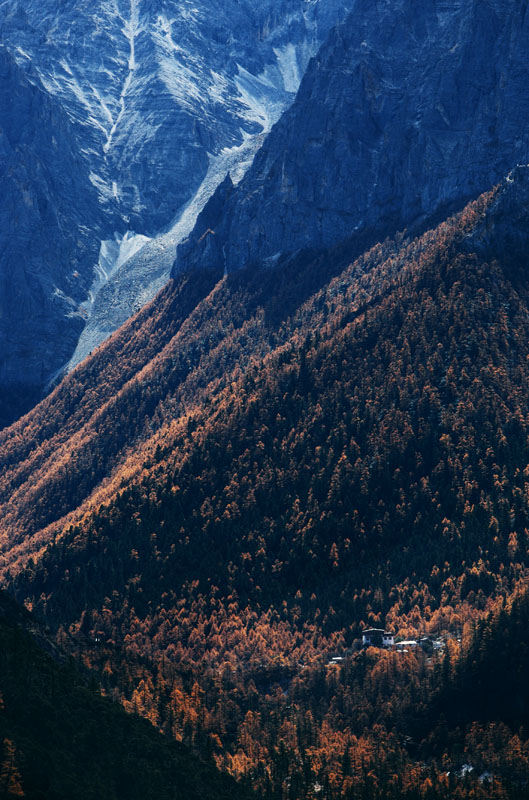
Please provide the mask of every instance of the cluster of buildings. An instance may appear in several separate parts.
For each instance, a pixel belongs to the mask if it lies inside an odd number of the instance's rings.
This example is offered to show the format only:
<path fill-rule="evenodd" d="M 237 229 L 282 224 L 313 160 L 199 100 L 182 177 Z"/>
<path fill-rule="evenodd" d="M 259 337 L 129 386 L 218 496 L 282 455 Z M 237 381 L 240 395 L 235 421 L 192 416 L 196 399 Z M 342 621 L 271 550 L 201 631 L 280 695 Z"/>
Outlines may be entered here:
<path fill-rule="evenodd" d="M 429 652 L 443 649 L 445 643 L 440 639 L 435 639 L 426 636 L 416 640 L 402 640 L 395 643 L 395 634 L 389 631 L 377 628 L 370 628 L 363 631 L 362 636 L 362 646 L 389 649 L 405 652 L 419 648 Z"/>
<path fill-rule="evenodd" d="M 448 633 L 441 638 L 437 638 L 429 636 L 424 636 L 417 639 L 401 640 L 395 641 L 395 633 L 381 628 L 369 628 L 362 631 L 362 648 L 372 647 L 394 651 L 403 653 L 420 649 L 428 656 L 428 662 L 434 653 L 444 650 L 446 643 L 446 638 L 452 638 L 452 634 Z M 327 663 L 327 667 L 336 666 L 340 666 L 347 660 L 344 655 L 337 656 L 331 658 Z M 460 637 L 456 639 L 460 642 Z"/>

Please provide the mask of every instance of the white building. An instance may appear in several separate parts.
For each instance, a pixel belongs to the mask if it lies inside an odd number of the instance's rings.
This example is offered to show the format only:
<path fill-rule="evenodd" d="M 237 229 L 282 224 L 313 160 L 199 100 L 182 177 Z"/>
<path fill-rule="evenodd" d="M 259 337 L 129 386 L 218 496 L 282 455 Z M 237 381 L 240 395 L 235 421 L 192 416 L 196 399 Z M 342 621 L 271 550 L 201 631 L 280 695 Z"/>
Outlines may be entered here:
<path fill-rule="evenodd" d="M 395 646 L 396 650 L 400 651 L 404 651 L 406 652 L 410 650 L 415 650 L 418 646 L 417 640 L 404 640 L 399 642 Z"/>
<path fill-rule="evenodd" d="M 363 631 L 362 638 L 362 645 L 365 647 L 371 646 L 381 648 L 391 648 L 394 644 L 394 634 L 383 629 L 371 628 Z"/>

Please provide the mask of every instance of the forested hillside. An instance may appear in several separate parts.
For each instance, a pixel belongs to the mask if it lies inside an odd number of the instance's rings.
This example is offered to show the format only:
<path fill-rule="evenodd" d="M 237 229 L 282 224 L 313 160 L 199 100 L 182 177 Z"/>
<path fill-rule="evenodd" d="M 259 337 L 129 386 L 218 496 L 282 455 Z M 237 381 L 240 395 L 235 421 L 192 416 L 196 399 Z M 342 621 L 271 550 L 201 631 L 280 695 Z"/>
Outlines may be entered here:
<path fill-rule="evenodd" d="M 168 734 L 182 740 L 273 798 L 524 797 L 525 710 L 488 706 L 478 714 L 479 697 L 498 670 L 494 648 L 508 609 L 528 581 L 528 471 L 529 287 L 526 250 L 529 207 L 529 170 L 519 167 L 502 184 L 435 229 L 411 240 L 401 233 L 357 257 L 353 245 L 301 256 L 280 269 L 223 276 L 212 271 L 180 278 L 61 384 L 52 396 L 1 436 L 4 535 L 2 571 L 12 590 L 51 625 L 59 642 L 95 670 L 106 690 Z M 435 653 L 358 651 L 360 630 L 366 625 L 389 626 L 402 638 L 429 634 L 443 644 Z M 481 746 L 485 728 L 496 743 L 494 764 Z M 493 621 L 474 631 L 476 621 L 490 613 Z M 519 602 L 515 619 L 526 619 L 525 605 Z M 509 773 L 509 758 L 522 767 Z"/>
<path fill-rule="evenodd" d="M 87 676 L 82 676 L 71 661 L 52 644 L 32 618 L 1 593 L 0 598 L 0 797 L 34 800 L 87 800 L 152 799 L 183 800 L 215 800 L 250 796 L 226 776 L 222 776 L 211 765 L 200 761 L 183 746 L 165 739 L 143 720 L 124 713 L 117 704 L 99 696 L 96 682 L 89 689 Z"/>

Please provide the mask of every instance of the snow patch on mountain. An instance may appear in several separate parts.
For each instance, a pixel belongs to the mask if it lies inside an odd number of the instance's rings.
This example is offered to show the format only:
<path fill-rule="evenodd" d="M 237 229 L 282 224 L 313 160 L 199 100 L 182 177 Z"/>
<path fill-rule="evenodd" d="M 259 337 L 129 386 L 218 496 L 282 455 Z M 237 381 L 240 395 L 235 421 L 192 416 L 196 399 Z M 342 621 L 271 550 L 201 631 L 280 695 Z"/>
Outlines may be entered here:
<path fill-rule="evenodd" d="M 116 232 L 113 238 L 101 242 L 98 262 L 95 267 L 95 277 L 89 291 L 87 300 L 80 305 L 87 316 L 89 316 L 98 293 L 103 285 L 107 283 L 118 271 L 122 265 L 132 257 L 151 239 L 147 236 L 128 231 L 123 235 Z"/>
<path fill-rule="evenodd" d="M 75 133 L 79 170 L 86 178 L 86 193 L 99 201 L 101 222 L 90 242 L 90 257 L 84 263 L 78 323 L 83 315 L 88 321 L 70 364 L 76 363 L 156 293 L 169 276 L 178 242 L 190 232 L 201 209 L 229 171 L 235 183 L 242 177 L 268 130 L 291 103 L 308 62 L 332 26 L 345 16 L 353 0 L 260 0 L 260 4 L 230 0 L 94 0 L 71 0 L 59 4 L 54 0 L 0 0 L 0 24 L 3 42 L 33 84 L 44 87 L 64 109 Z M 57 267 L 71 272 L 71 261 Z M 80 213 L 79 227 L 85 223 Z"/>
<path fill-rule="evenodd" d="M 194 196 L 177 217 L 167 232 L 157 237 L 151 238 L 128 231 L 123 237 L 116 234 L 113 239 L 102 241 L 95 279 L 90 291 L 89 299 L 83 305 L 87 320 L 87 324 L 81 335 L 75 351 L 65 370 L 70 371 L 88 355 L 135 312 L 152 299 L 168 280 L 176 255 L 177 245 L 191 233 L 198 215 L 229 172 L 233 184 L 239 183 L 252 162 L 265 137 L 264 132 L 254 136 L 244 135 L 243 144 L 232 148 L 225 148 L 216 156 L 210 156 L 210 164 L 205 178 Z M 272 124 L 273 116 L 266 123 Z"/>
<path fill-rule="evenodd" d="M 116 118 L 112 121 L 112 116 L 107 106 L 102 104 L 105 111 L 110 118 L 112 125 L 103 148 L 104 153 L 109 152 L 116 131 L 126 111 L 126 100 L 133 78 L 136 67 L 135 48 L 136 38 L 140 32 L 138 0 L 129 0 L 130 4 L 130 16 L 124 22 L 124 26 L 122 32 L 127 41 L 129 46 L 128 71 L 119 97 L 120 109 Z"/>
<path fill-rule="evenodd" d="M 213 101 L 219 103 L 223 103 L 229 90 L 229 82 L 224 76 L 212 69 L 210 72 L 212 80 L 208 87 L 208 94 Z"/>
<path fill-rule="evenodd" d="M 160 75 L 166 87 L 175 101 L 184 108 L 193 110 L 194 104 L 200 101 L 201 95 L 201 89 L 197 74 L 190 68 L 174 58 L 160 58 L 159 62 L 160 70 Z"/>
<path fill-rule="evenodd" d="M 93 172 L 89 173 L 89 179 L 93 186 L 97 189 L 102 203 L 106 203 L 111 200 L 114 196 L 113 188 L 109 186 L 107 182 L 99 175 Z"/>
<path fill-rule="evenodd" d="M 280 48 L 274 48 L 274 52 L 277 58 L 279 67 L 283 81 L 285 91 L 290 92 L 296 92 L 299 86 L 301 80 L 300 67 L 298 60 L 298 49 L 293 43 L 289 43 Z"/>
<path fill-rule="evenodd" d="M 277 90 L 266 71 L 257 76 L 253 75 L 244 68 L 238 64 L 238 74 L 235 81 L 239 94 L 239 99 L 243 108 L 242 114 L 247 121 L 258 124 L 262 131 L 270 131 L 272 117 L 277 117 L 277 104 L 281 102 Z"/>

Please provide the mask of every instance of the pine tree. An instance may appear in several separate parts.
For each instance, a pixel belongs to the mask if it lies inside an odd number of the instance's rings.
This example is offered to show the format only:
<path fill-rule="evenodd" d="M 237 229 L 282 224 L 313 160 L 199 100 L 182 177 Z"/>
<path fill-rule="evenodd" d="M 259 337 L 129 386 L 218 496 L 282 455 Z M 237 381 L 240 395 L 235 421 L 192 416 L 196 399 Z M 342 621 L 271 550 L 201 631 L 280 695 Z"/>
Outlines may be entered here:
<path fill-rule="evenodd" d="M 0 798 L 3 800 L 10 800 L 13 798 L 21 798 L 25 796 L 22 787 L 20 774 L 16 762 L 16 749 L 14 744 L 10 739 L 6 738 L 3 743 L 4 747 L 4 756 L 0 770 Z"/>

